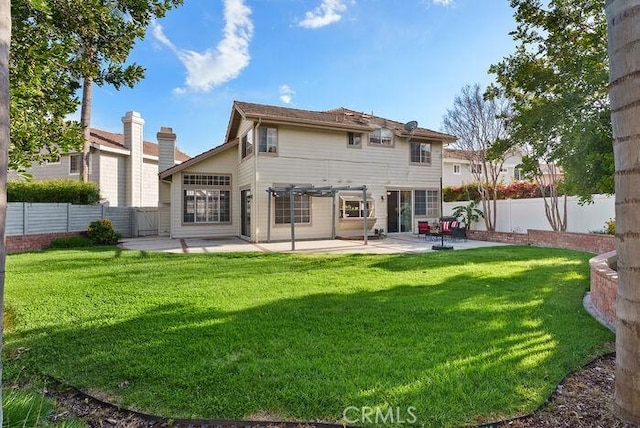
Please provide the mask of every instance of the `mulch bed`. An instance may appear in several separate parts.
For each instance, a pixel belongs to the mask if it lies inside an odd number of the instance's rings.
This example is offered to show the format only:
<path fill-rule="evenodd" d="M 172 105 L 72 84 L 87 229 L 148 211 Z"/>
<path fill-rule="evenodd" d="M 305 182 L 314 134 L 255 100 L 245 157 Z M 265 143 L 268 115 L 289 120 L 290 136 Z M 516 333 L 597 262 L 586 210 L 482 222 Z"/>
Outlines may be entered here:
<path fill-rule="evenodd" d="M 485 427 L 507 427 L 518 428 L 541 427 L 557 428 L 568 427 L 590 427 L 625 428 L 634 426 L 621 421 L 615 416 L 613 405 L 615 366 L 615 354 L 608 354 L 593 361 L 580 370 L 566 377 L 549 399 L 542 407 L 531 415 L 510 420 L 481 425 Z M 320 428 L 333 426 L 325 423 L 255 422 L 200 420 L 180 420 L 170 421 L 121 409 L 85 395 L 75 390 L 58 388 L 53 394 L 57 402 L 57 411 L 52 420 L 57 421 L 74 416 L 81 418 L 92 428 L 114 428 L 161 427 L 172 426 L 176 427 L 245 428 Z"/>

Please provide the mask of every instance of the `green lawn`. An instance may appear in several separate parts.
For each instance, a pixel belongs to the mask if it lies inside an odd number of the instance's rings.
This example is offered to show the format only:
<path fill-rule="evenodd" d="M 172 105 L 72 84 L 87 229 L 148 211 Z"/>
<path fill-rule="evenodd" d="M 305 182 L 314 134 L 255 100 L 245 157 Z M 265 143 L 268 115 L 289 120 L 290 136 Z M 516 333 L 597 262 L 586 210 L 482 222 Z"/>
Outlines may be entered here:
<path fill-rule="evenodd" d="M 538 406 L 565 374 L 586 362 L 614 338 L 584 311 L 581 300 L 588 287 L 588 253 L 524 247 L 498 247 L 473 250 L 409 255 L 163 254 L 106 249 L 53 251 L 9 256 L 7 263 L 6 302 L 10 316 L 6 339 L 6 372 L 9 378 L 31 374 L 47 374 L 123 405 L 169 417 L 246 418 L 261 414 L 290 419 L 338 421 L 347 407 L 393 408 L 405 413 L 413 406 L 419 424 L 454 425 L 520 414 Z M 22 353 L 13 351 L 20 347 L 29 349 Z"/>

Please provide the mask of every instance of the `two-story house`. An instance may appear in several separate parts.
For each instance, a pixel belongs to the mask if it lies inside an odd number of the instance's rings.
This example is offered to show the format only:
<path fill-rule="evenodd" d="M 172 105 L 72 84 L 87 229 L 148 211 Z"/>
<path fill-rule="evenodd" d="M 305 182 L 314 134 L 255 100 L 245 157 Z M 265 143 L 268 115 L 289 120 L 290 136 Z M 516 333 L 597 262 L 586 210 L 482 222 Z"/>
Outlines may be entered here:
<path fill-rule="evenodd" d="M 456 140 L 453 136 L 419 127 L 408 131 L 403 123 L 342 108 L 328 111 L 311 111 L 248 103 L 236 101 L 233 105 L 224 143 L 219 146 L 160 173 L 160 231 L 173 237 L 212 237 L 239 236 L 254 242 L 290 239 L 292 218 L 298 239 L 330 238 L 334 236 L 363 236 L 363 223 L 372 235 L 376 229 L 385 233 L 414 231 L 418 220 L 425 219 L 435 221 L 440 215 L 440 184 L 443 146 Z M 171 164 L 171 159 L 161 160 L 161 164 Z M 164 149 L 163 153 L 172 153 L 171 147 Z"/>
<path fill-rule="evenodd" d="M 130 111 L 122 118 L 123 128 L 122 133 L 115 133 L 93 128 L 90 131 L 89 180 L 98 184 L 102 200 L 113 206 L 156 207 L 158 200 L 159 144 L 144 140 L 144 120 L 138 112 Z M 82 153 L 66 153 L 61 155 L 58 161 L 34 165 L 25 171 L 35 180 L 52 179 L 64 179 L 79 180 L 81 175 L 82 161 Z M 164 138 L 174 139 L 167 143 L 173 145 L 174 154 L 172 158 L 172 164 L 164 167 L 164 169 L 189 159 L 188 155 L 175 148 L 175 133 L 162 131 L 157 134 L 158 140 Z M 17 180 L 21 178 L 17 174 L 10 172 L 9 179 Z"/>

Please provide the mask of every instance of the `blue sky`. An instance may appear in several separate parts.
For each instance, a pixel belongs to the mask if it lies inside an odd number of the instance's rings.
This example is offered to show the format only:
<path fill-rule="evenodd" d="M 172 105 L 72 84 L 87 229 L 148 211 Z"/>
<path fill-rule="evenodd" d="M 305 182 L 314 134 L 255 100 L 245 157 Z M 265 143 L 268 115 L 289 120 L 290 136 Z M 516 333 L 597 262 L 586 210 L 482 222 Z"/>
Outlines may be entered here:
<path fill-rule="evenodd" d="M 127 110 L 139 111 L 145 120 L 145 140 L 154 141 L 160 126 L 171 126 L 177 135 L 179 148 L 193 156 L 222 143 L 234 100 L 317 110 L 345 107 L 400 121 L 417 120 L 422 127 L 440 130 L 443 116 L 464 84 L 489 84 L 493 77 L 487 74 L 488 67 L 513 51 L 515 45 L 508 33 L 516 27 L 508 0 L 185 0 L 184 5 L 170 12 L 151 26 L 144 40 L 138 42 L 129 58 L 147 68 L 145 79 L 132 89 L 94 88 L 92 127 L 121 133 L 121 118 Z"/>

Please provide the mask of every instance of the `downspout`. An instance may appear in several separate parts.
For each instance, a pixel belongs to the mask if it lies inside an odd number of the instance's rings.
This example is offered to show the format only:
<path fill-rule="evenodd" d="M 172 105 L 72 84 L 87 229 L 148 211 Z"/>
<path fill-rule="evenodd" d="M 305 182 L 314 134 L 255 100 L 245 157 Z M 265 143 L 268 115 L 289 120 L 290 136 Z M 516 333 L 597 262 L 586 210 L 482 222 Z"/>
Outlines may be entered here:
<path fill-rule="evenodd" d="M 254 234 L 254 240 L 257 244 L 260 240 L 258 232 L 259 228 L 258 226 L 259 222 L 258 219 L 260 218 L 259 213 L 259 207 L 260 205 L 258 200 L 258 151 L 257 130 L 261 123 L 261 117 L 258 120 L 257 126 L 253 126 L 252 133 L 253 133 L 254 149 L 254 154 L 253 152 L 254 159 L 253 190 L 252 194 L 256 194 L 256 199 L 252 206 L 252 210 L 254 210 L 252 218 L 255 218 L 255 221 L 252 221 L 251 229 L 252 227 Z M 267 197 L 271 198 L 273 195 L 269 192 Z M 269 207 L 271 201 L 269 199 Z M 270 228 L 270 223 L 267 227 Z M 267 220 L 270 222 L 270 219 Z M 270 211 L 269 216 L 270 218 Z M 270 236 L 270 229 L 269 234 Z"/>

